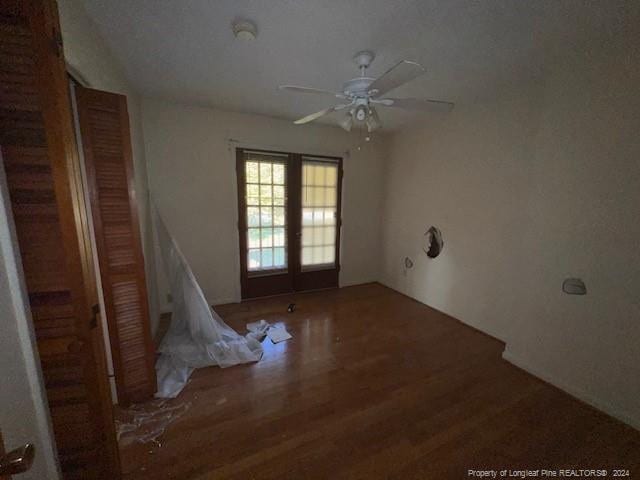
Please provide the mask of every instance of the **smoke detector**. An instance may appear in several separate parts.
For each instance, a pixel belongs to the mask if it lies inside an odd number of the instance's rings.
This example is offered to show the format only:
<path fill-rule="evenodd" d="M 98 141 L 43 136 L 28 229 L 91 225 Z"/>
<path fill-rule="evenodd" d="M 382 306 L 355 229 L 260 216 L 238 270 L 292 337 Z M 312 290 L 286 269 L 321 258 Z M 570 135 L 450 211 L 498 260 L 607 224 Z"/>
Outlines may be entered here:
<path fill-rule="evenodd" d="M 232 24 L 232 28 L 235 36 L 238 40 L 249 41 L 254 40 L 257 36 L 257 30 L 256 26 L 253 22 L 246 20 L 240 20 L 242 21 L 237 21 Z"/>

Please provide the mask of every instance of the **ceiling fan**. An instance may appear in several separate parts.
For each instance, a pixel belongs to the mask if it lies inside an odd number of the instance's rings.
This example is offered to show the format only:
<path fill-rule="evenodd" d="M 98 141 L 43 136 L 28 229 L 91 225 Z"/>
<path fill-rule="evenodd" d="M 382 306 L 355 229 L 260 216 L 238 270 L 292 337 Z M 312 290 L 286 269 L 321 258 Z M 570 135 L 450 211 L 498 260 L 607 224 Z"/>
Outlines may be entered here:
<path fill-rule="evenodd" d="M 450 112 L 453 108 L 454 104 L 450 102 L 435 100 L 415 98 L 393 98 L 383 97 L 390 91 L 424 74 L 426 70 L 418 63 L 406 60 L 402 60 L 376 79 L 366 76 L 366 70 L 371 64 L 375 56 L 371 51 L 361 51 L 354 56 L 354 61 L 360 70 L 360 76 L 347 81 L 343 86 L 342 92 L 333 92 L 320 89 L 290 85 L 280 85 L 280 89 L 294 92 L 330 95 L 342 100 L 342 103 L 311 114 L 295 121 L 295 125 L 306 124 L 333 112 L 347 109 L 346 115 L 339 121 L 339 125 L 349 132 L 355 123 L 366 124 L 367 131 L 371 132 L 381 127 L 382 124 L 375 108 L 376 106 L 433 112 Z"/>

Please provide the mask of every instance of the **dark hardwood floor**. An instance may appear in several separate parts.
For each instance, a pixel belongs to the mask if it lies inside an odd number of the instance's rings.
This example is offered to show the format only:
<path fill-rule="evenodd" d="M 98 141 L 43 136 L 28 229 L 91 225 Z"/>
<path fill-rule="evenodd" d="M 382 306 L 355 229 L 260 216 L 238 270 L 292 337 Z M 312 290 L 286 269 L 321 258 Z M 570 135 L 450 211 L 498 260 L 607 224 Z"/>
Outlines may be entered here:
<path fill-rule="evenodd" d="M 246 322 L 263 318 L 270 322 L 285 324 L 294 338 L 277 346 L 265 339 L 265 355 L 259 363 L 223 369 L 214 367 L 196 371 L 189 385 L 175 402 L 192 402 L 190 410 L 166 430 L 160 446 L 134 445 L 121 450 L 126 479 L 466 479 L 468 469 L 514 469 L 629 468 L 631 478 L 640 478 L 640 433 L 522 371 L 501 359 L 504 344 L 377 283 L 342 289 L 287 296 L 219 307 L 217 311 L 238 331 L 244 333 Z M 286 313 L 288 302 L 296 302 L 295 313 Z"/>

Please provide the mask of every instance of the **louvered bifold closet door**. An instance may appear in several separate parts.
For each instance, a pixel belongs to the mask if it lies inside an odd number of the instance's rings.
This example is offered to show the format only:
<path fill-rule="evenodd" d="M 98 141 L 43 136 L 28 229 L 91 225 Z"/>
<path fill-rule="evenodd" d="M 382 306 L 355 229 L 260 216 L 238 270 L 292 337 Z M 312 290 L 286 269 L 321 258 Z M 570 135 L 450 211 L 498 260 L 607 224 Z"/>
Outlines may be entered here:
<path fill-rule="evenodd" d="M 100 269 L 119 403 L 124 405 L 152 398 L 156 390 L 155 355 L 150 326 L 144 265 L 134 185 L 134 177 L 126 96 L 79 87 L 76 91 L 80 127 L 91 201 L 91 205 Z"/>
<path fill-rule="evenodd" d="M 117 447 L 105 360 L 104 342 L 92 311 L 96 293 L 88 239 L 87 219 L 77 154 L 73 134 L 72 119 L 55 2 L 46 0 L 1 0 L 0 5 L 0 146 L 22 266 L 61 470 L 65 479 L 120 479 Z M 12 388 L 9 378 L 3 378 L 0 390 Z M 25 424 L 35 419 L 24 418 Z"/>

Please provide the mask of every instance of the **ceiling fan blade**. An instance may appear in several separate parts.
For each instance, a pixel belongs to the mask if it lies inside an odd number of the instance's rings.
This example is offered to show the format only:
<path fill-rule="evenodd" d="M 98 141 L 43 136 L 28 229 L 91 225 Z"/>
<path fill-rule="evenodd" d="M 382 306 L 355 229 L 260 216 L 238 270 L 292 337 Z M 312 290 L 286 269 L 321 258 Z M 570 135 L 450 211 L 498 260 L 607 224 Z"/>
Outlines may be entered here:
<path fill-rule="evenodd" d="M 418 111 L 435 112 L 440 112 L 447 113 L 453 110 L 454 107 L 454 103 L 445 101 L 433 100 L 428 99 L 410 98 L 395 99 L 391 98 L 385 98 L 374 101 L 377 103 L 384 106 Z"/>
<path fill-rule="evenodd" d="M 425 73 L 426 71 L 422 65 L 411 61 L 403 60 L 394 66 L 377 79 L 369 86 L 369 90 L 374 97 L 383 95 L 388 92 L 412 80 Z"/>
<path fill-rule="evenodd" d="M 294 120 L 294 124 L 298 125 L 305 124 L 324 116 L 337 110 L 345 107 L 340 105 L 332 107 L 313 113 L 295 121 Z"/>
<path fill-rule="evenodd" d="M 308 123 L 321 117 L 336 111 L 342 110 L 352 105 L 354 103 L 352 102 L 348 104 L 339 104 L 329 108 L 313 113 L 295 121 L 293 123 L 299 125 Z"/>
<path fill-rule="evenodd" d="M 339 98 L 347 98 L 343 94 L 326 90 L 319 89 L 292 85 L 280 85 L 278 88 L 282 90 L 290 91 L 300 93 L 306 93 L 317 94 L 330 95 Z"/>

